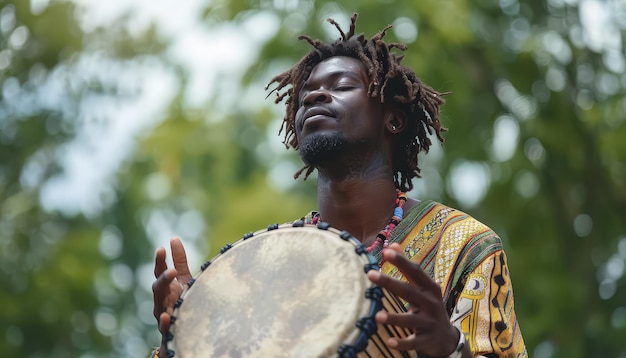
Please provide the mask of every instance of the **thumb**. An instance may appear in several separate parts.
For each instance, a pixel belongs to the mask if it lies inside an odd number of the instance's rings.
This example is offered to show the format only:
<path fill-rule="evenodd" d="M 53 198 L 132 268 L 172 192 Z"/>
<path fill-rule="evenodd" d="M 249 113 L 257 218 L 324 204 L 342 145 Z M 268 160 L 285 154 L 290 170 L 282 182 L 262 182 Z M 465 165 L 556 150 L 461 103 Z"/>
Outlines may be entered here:
<path fill-rule="evenodd" d="M 183 244 L 179 238 L 172 238 L 170 242 L 172 253 L 172 258 L 174 266 L 178 273 L 177 279 L 180 283 L 185 284 L 192 278 L 189 268 L 186 253 Z"/>

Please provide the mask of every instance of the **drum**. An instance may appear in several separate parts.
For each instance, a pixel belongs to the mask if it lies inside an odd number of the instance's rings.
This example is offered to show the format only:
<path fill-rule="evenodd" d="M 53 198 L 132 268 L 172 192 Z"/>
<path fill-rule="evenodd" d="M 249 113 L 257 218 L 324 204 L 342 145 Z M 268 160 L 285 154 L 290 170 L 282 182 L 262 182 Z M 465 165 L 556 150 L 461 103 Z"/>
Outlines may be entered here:
<path fill-rule="evenodd" d="M 401 313 L 404 309 L 400 301 L 367 280 L 366 272 L 378 268 L 378 264 L 361 243 L 347 232 L 340 232 L 323 223 L 316 226 L 306 225 L 301 221 L 293 224 L 273 225 L 264 230 L 248 234 L 232 245 L 226 245 L 218 256 L 202 265 L 202 272 L 192 279 L 175 306 L 167 347 L 169 355 L 179 358 L 204 357 L 357 357 L 391 357 L 418 356 L 388 349 L 384 343 L 390 336 L 407 337 L 410 331 L 375 324 L 374 315 L 381 309 Z"/>

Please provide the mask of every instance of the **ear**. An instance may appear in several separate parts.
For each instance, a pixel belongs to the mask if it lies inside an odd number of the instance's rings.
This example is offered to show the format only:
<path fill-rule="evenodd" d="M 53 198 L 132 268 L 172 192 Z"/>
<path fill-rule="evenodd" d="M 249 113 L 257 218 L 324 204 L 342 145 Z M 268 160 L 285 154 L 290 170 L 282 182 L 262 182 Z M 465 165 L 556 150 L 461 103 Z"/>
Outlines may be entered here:
<path fill-rule="evenodd" d="M 401 132 L 405 129 L 407 121 L 406 113 L 397 109 L 393 108 L 388 108 L 385 114 L 385 126 L 388 131 L 393 134 L 396 134 Z"/>

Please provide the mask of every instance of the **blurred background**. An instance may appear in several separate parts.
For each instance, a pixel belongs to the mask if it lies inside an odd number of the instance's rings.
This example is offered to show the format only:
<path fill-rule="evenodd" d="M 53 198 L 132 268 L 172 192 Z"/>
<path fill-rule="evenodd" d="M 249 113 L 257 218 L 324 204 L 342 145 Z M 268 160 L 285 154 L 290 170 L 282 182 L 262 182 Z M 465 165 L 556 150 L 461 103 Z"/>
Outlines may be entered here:
<path fill-rule="evenodd" d="M 272 76 L 287 69 L 311 47 L 295 38 L 302 32 L 327 41 L 340 36 L 325 19 L 333 17 L 346 29 L 353 11 L 361 13 L 356 32 L 372 35 L 387 24 L 394 24 L 387 40 L 405 42 L 409 47 L 404 63 L 414 68 L 423 81 L 440 91 L 449 92 L 442 116 L 446 142 L 420 158 L 423 176 L 409 196 L 440 201 L 470 213 L 501 234 L 509 259 L 519 322 L 531 357 L 626 357 L 626 281 L 624 274 L 626 255 L 626 3 L 622 0 L 490 0 L 350 1 L 351 6 L 329 1 L 293 0 L 188 0 L 175 2 L 162 0 L 0 0 L 0 355 L 7 357 L 143 357 L 160 341 L 152 313 L 152 263 L 155 247 L 167 245 L 171 236 L 180 236 L 188 248 L 193 272 L 225 244 L 271 223 L 291 221 L 316 207 L 314 181 L 292 180 L 292 174 L 301 167 L 296 153 L 286 150 L 277 134 L 284 108 L 265 98 L 264 86 Z"/>

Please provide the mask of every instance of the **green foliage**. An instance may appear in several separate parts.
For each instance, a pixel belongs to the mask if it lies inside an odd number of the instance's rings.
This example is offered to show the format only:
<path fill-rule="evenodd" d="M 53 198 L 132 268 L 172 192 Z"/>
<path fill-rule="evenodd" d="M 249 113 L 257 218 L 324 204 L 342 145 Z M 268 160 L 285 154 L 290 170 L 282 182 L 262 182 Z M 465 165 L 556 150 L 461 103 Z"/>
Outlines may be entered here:
<path fill-rule="evenodd" d="M 0 355 L 12 357 L 142 356 L 159 341 L 152 315 L 150 284 L 154 248 L 179 234 L 189 250 L 202 259 L 213 257 L 224 244 L 236 241 L 244 233 L 298 218 L 315 207 L 314 180 L 283 187 L 272 178 L 290 176 L 301 166 L 294 152 L 276 152 L 275 126 L 281 118 L 280 107 L 269 100 L 253 107 L 241 99 L 232 106 L 222 104 L 228 94 L 216 93 L 199 109 L 186 102 L 193 73 L 170 54 L 173 39 L 163 35 L 162 24 L 153 23 L 140 32 L 129 30 L 130 17 L 87 31 L 77 19 L 80 9 L 73 2 L 52 2 L 37 12 L 28 1 L 0 1 L 0 286 Z M 270 76 L 298 60 L 311 46 L 295 38 L 301 33 L 329 41 L 340 35 L 324 19 L 334 17 L 345 27 L 354 10 L 360 13 L 357 31 L 370 35 L 393 23 L 387 39 L 408 43 L 405 61 L 426 83 L 447 94 L 443 112 L 444 125 L 449 128 L 442 158 L 423 162 L 425 188 L 441 186 L 444 191 L 415 191 L 424 199 L 434 199 L 464 209 L 495 229 L 503 237 L 512 274 L 518 316 L 531 357 L 625 356 L 620 339 L 626 332 L 624 261 L 626 257 L 626 149 L 624 48 L 588 42 L 581 17 L 583 3 L 555 1 L 354 1 L 347 5 L 329 1 L 264 2 L 266 1 L 211 1 L 198 16 L 209 30 L 225 24 L 244 26 L 252 16 L 269 12 L 281 25 L 262 45 L 235 91 L 242 94 L 264 85 Z M 174 77 L 178 92 L 165 106 L 164 115 L 133 140 L 137 143 L 111 178 L 94 191 L 101 193 L 98 210 L 57 211 L 48 207 L 45 187 L 66 174 L 70 144 L 85 135 L 84 127 L 102 120 L 103 129 L 110 120 L 92 100 L 110 100 L 118 107 L 136 96 L 110 68 L 129 68 L 134 64 L 160 65 Z M 467 162 L 487 172 L 486 192 L 473 204 L 451 188 Z M 612 4 L 616 17 L 606 29 L 623 46 L 625 27 L 618 19 L 624 5 Z M 92 55 L 112 66 L 94 65 L 96 76 L 79 72 L 80 62 Z M 209 87 L 235 81 L 218 77 Z"/>

